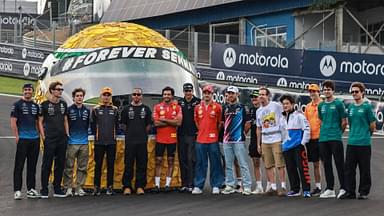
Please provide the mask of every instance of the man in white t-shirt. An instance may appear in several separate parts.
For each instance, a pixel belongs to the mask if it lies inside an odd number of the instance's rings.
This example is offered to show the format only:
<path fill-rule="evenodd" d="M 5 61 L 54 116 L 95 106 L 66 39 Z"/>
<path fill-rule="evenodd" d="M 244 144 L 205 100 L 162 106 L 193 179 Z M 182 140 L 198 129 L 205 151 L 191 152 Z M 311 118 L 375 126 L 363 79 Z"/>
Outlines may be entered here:
<path fill-rule="evenodd" d="M 271 94 L 268 88 L 259 88 L 259 99 L 261 106 L 256 113 L 257 118 L 256 122 L 257 126 L 257 143 L 258 151 L 262 154 L 262 158 L 267 172 L 268 181 L 265 195 L 274 195 L 285 196 L 286 192 L 285 171 L 285 163 L 282 151 L 282 142 L 288 138 L 286 124 L 282 115 L 283 110 L 280 104 L 269 100 L 271 95 Z M 277 193 L 276 179 L 274 171 L 275 166 L 277 168 L 281 183 L 281 190 Z"/>

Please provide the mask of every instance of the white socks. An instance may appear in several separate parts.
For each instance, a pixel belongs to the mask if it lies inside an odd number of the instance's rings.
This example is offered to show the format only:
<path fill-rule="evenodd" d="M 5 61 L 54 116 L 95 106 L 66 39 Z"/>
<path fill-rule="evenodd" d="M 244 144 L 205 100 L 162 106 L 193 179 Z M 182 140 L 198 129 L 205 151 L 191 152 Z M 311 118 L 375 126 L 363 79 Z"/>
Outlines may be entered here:
<path fill-rule="evenodd" d="M 286 182 L 281 182 L 281 187 L 285 189 L 286 189 Z"/>
<path fill-rule="evenodd" d="M 315 183 L 316 187 L 321 190 L 321 183 Z"/>
<path fill-rule="evenodd" d="M 260 181 L 256 181 L 257 187 L 258 188 L 262 188 L 262 182 Z"/>
<path fill-rule="evenodd" d="M 157 177 L 156 175 L 155 180 L 155 185 L 160 188 L 160 177 Z"/>
<path fill-rule="evenodd" d="M 171 181 L 172 177 L 168 177 L 167 175 L 166 180 L 166 186 L 168 186 L 169 188 Z"/>
<path fill-rule="evenodd" d="M 277 188 L 276 183 L 271 183 L 271 186 L 272 190 L 277 190 Z"/>

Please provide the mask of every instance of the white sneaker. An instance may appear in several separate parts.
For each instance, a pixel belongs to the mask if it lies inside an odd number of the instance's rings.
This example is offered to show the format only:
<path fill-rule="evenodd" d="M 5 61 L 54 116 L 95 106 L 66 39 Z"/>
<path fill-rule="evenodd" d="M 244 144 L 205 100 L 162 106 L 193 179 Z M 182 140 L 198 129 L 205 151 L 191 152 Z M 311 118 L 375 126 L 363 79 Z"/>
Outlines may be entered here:
<path fill-rule="evenodd" d="M 236 190 L 231 186 L 227 185 L 223 191 L 222 190 L 222 194 L 227 194 L 225 195 L 231 194 L 236 192 Z"/>
<path fill-rule="evenodd" d="M 35 199 L 40 198 L 41 198 L 41 195 L 34 189 L 29 189 L 31 190 L 27 191 L 27 198 Z"/>
<path fill-rule="evenodd" d="M 75 196 L 80 196 L 81 197 L 86 196 L 86 192 L 81 188 L 79 188 L 79 189 L 75 191 Z"/>
<path fill-rule="evenodd" d="M 338 195 L 337 194 L 337 199 L 341 199 L 339 198 L 344 195 L 346 192 L 344 189 L 340 189 Z"/>
<path fill-rule="evenodd" d="M 252 193 L 251 188 L 244 188 L 242 194 L 243 195 L 251 195 Z"/>
<path fill-rule="evenodd" d="M 68 197 L 73 196 L 72 188 L 68 188 L 66 191 L 66 192 L 65 196 Z"/>
<path fill-rule="evenodd" d="M 192 191 L 192 194 L 199 195 L 197 194 L 202 194 L 203 192 L 200 188 L 196 187 L 194 187 Z"/>
<path fill-rule="evenodd" d="M 264 191 L 262 187 L 256 187 L 256 188 L 253 192 L 252 190 L 252 194 L 257 195 L 264 193 Z"/>
<path fill-rule="evenodd" d="M 332 190 L 327 189 L 327 190 L 323 192 L 320 196 L 320 198 L 334 198 L 336 197 L 335 192 L 336 191 Z"/>
<path fill-rule="evenodd" d="M 220 194 L 220 189 L 217 187 L 213 187 L 212 191 L 212 195 L 213 194 L 215 195 Z"/>
<path fill-rule="evenodd" d="M 21 200 L 22 198 L 22 196 L 21 191 L 16 191 L 14 194 L 14 199 L 17 200 Z"/>

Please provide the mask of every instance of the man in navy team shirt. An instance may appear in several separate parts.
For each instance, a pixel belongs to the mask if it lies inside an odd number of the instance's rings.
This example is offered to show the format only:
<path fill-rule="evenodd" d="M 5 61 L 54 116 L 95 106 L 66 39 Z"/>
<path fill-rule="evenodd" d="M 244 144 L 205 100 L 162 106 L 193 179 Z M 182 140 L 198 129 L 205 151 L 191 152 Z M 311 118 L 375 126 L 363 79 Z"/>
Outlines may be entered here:
<path fill-rule="evenodd" d="M 85 94 L 85 90 L 81 88 L 77 88 L 72 91 L 72 96 L 74 103 L 68 109 L 68 113 L 69 135 L 65 166 L 63 178 L 64 187 L 66 188 L 66 196 L 73 196 L 72 186 L 75 190 L 74 196 L 82 196 L 86 195 L 85 191 L 83 190 L 83 186 L 86 180 L 87 173 L 88 155 L 88 133 L 90 117 L 90 110 L 84 106 L 83 102 Z M 75 185 L 72 185 L 73 181 L 73 172 L 75 161 L 77 161 L 77 165 L 76 178 Z"/>
<path fill-rule="evenodd" d="M 15 160 L 14 173 L 14 199 L 18 200 L 22 198 L 21 190 L 22 186 L 22 177 L 25 160 L 27 159 L 27 198 L 40 198 L 40 194 L 35 189 L 35 179 L 36 169 L 39 153 L 39 134 L 37 125 L 38 121 L 39 107 L 32 99 L 33 91 L 33 85 L 28 83 L 23 85 L 23 94 L 22 98 L 13 104 L 10 116 L 11 116 L 11 126 L 13 134 L 15 135 L 17 147 Z"/>

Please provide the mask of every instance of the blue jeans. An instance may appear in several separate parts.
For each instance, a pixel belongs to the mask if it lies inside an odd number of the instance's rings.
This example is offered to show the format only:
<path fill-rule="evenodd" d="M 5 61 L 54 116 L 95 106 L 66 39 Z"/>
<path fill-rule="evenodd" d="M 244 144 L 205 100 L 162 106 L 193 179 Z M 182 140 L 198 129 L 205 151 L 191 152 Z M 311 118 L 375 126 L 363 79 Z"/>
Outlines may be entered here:
<path fill-rule="evenodd" d="M 252 182 L 250 171 L 247 161 L 248 157 L 244 141 L 239 143 L 225 143 L 223 144 L 225 160 L 226 168 L 226 173 L 225 182 L 227 186 L 230 186 L 235 187 L 236 181 L 236 177 L 235 179 L 233 169 L 234 165 L 235 156 L 239 164 L 242 178 L 243 187 L 246 188 L 251 188 Z"/>
<path fill-rule="evenodd" d="M 194 186 L 203 189 L 207 173 L 208 165 L 208 159 L 209 157 L 210 169 L 210 183 L 211 187 L 219 187 L 219 188 L 223 185 L 224 179 L 224 175 L 222 166 L 221 161 L 221 155 L 218 143 L 202 144 L 196 142 L 196 162 L 195 171 Z"/>

